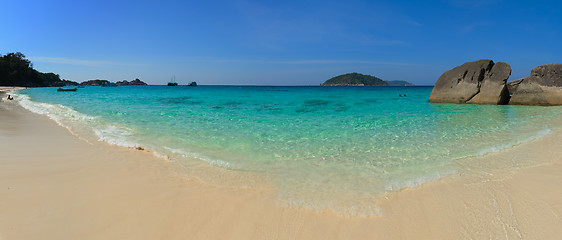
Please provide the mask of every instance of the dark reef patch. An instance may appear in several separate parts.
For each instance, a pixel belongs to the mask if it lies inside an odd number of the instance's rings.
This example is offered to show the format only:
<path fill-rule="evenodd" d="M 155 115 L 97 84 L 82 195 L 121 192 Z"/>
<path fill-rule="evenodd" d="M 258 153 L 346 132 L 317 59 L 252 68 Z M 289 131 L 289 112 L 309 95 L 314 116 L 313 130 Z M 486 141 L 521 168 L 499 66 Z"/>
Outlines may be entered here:
<path fill-rule="evenodd" d="M 158 102 L 165 104 L 184 104 L 193 105 L 203 103 L 203 102 L 204 101 L 192 99 L 194 98 L 190 96 L 184 96 L 180 97 L 165 97 L 157 99 L 157 103 Z"/>
<path fill-rule="evenodd" d="M 322 106 L 327 105 L 331 102 L 330 101 L 318 99 L 312 99 L 310 100 L 305 100 L 303 106 L 307 107 Z"/>

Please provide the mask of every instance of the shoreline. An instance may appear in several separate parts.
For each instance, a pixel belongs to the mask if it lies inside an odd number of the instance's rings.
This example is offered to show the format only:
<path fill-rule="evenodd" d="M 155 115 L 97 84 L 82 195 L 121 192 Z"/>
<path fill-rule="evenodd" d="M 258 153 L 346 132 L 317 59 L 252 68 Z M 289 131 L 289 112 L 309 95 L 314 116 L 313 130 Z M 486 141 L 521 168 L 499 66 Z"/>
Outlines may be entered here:
<path fill-rule="evenodd" d="M 562 233 L 558 227 L 562 222 L 562 191 L 556 191 L 562 182 L 562 134 L 559 128 L 545 136 L 500 152 L 478 157 L 479 166 L 414 188 L 393 192 L 377 200 L 382 215 L 373 217 L 340 217 L 330 211 L 321 212 L 299 208 L 282 207 L 275 203 L 275 193 L 270 190 L 221 187 L 202 183 L 197 180 L 178 176 L 171 164 L 148 153 L 97 142 L 89 144 L 80 140 L 48 118 L 29 112 L 15 103 L 2 100 L 0 104 L 0 152 L 2 156 L 0 177 L 0 239 L 187 239 L 342 239 L 499 238 L 554 238 Z M 458 164 L 472 164 L 461 160 Z M 505 167 L 512 167 L 512 171 L 505 171 Z"/>

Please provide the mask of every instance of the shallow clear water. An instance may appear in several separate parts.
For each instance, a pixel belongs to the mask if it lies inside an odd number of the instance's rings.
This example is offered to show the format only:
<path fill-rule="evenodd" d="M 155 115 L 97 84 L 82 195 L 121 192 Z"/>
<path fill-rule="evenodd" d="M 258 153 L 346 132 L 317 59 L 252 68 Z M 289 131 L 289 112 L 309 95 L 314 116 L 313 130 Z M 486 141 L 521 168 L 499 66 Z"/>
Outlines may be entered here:
<path fill-rule="evenodd" d="M 444 104 L 430 104 L 428 100 L 432 87 L 280 87 L 220 86 L 178 87 L 156 86 L 122 86 L 118 87 L 86 87 L 74 92 L 57 92 L 55 88 L 22 89 L 18 98 L 23 106 L 35 112 L 46 114 L 79 135 L 88 136 L 117 145 L 131 147 L 141 146 L 180 162 L 197 161 L 242 173 L 257 173 L 269 176 L 280 197 L 289 203 L 304 206 L 331 205 L 336 198 L 342 201 L 365 199 L 387 191 L 418 185 L 457 171 L 456 159 L 498 151 L 541 136 L 561 126 L 548 120 L 562 116 L 562 107 L 491 106 Z M 371 214 L 372 209 L 365 209 L 363 204 L 353 211 Z"/>

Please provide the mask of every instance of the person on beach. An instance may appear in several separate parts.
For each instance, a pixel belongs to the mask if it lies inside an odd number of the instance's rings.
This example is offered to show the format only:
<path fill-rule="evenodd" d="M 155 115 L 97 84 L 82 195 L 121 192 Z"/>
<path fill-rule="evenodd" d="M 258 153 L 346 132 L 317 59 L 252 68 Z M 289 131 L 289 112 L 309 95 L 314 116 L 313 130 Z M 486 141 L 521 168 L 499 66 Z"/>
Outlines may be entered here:
<path fill-rule="evenodd" d="M 12 98 L 11 95 L 8 95 L 7 99 L 9 100 L 13 100 L 13 96 Z"/>

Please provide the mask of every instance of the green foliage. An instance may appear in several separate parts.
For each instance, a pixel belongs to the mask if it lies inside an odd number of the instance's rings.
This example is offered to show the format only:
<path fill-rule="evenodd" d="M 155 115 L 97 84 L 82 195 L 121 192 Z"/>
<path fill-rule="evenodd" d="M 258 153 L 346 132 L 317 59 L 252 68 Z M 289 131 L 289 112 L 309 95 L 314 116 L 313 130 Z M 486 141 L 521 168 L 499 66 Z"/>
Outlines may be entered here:
<path fill-rule="evenodd" d="M 15 53 L 9 53 L 0 57 L 0 86 L 11 86 L 34 87 L 64 86 L 69 85 L 77 85 L 78 83 L 66 80 L 61 80 L 59 74 L 49 73 L 42 73 L 35 70 L 32 63 L 27 59 L 26 59 L 24 54 L 19 52 Z"/>
<path fill-rule="evenodd" d="M 63 85 L 61 86 L 77 86 L 80 85 L 76 82 L 68 80 L 63 79 L 62 81 Z"/>
<path fill-rule="evenodd" d="M 349 73 L 338 76 L 334 77 L 321 84 L 323 86 L 384 86 L 389 85 L 385 81 L 373 76 L 356 73 Z"/>

